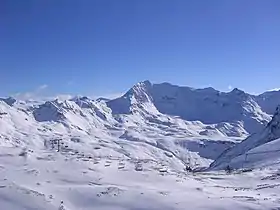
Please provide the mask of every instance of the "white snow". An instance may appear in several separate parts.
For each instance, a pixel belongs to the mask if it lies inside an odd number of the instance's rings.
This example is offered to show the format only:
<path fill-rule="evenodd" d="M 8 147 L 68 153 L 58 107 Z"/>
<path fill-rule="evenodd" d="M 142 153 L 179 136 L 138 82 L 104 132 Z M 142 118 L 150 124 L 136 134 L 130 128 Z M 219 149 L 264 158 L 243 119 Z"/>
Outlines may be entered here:
<path fill-rule="evenodd" d="M 17 101 L 12 98 L 0 99 L 0 208 L 17 210 L 29 209 L 65 209 L 69 210 L 88 209 L 120 209 L 139 210 L 164 209 L 276 209 L 280 207 L 279 191 L 279 152 L 267 155 L 267 151 L 280 149 L 280 122 L 280 114 L 275 114 L 269 124 L 271 113 L 266 113 L 264 108 L 274 106 L 259 103 L 256 98 L 262 96 L 253 96 L 237 89 L 227 93 L 218 92 L 212 88 L 198 89 L 177 86 L 166 83 L 155 84 L 145 81 L 137 84 L 123 96 L 114 100 L 101 99 L 95 100 L 85 97 L 77 97 L 63 101 L 58 100 L 41 102 L 33 101 Z M 229 164 L 238 169 L 231 174 L 227 174 L 222 170 Z M 241 173 L 242 168 L 253 168 L 252 172 Z M 186 165 L 197 171 L 193 173 L 185 171 Z M 243 142 L 246 137 L 254 132 L 258 132 Z M 203 172 L 206 168 L 212 163 L 211 167 Z"/>
<path fill-rule="evenodd" d="M 273 170 L 258 170 L 241 174 L 232 174 L 228 175 L 222 172 L 206 173 L 190 173 L 168 168 L 167 172 L 159 163 L 147 160 L 142 162 L 143 170 L 135 171 L 136 161 L 132 159 L 122 158 L 118 159 L 112 158 L 97 158 L 89 159 L 70 152 L 63 151 L 59 153 L 52 151 L 40 150 L 29 153 L 27 158 L 19 156 L 20 150 L 16 148 L 1 147 L 0 186 L 0 200 L 1 208 L 17 210 L 28 209 L 58 209 L 62 200 L 65 209 L 72 210 L 82 209 L 87 210 L 100 209 L 127 209 L 131 210 L 146 209 L 216 209 L 276 209 L 280 204 L 279 196 L 280 191 L 279 180 L 279 171 Z"/>
<path fill-rule="evenodd" d="M 265 129 L 264 129 L 258 133 L 252 135 L 240 143 L 224 151 L 222 155 L 218 158 L 215 161 L 212 165 L 212 167 L 217 169 L 224 168 L 228 165 L 234 168 L 239 168 L 244 167 L 244 162 L 251 167 L 260 167 L 259 160 L 266 163 L 271 162 L 271 159 L 276 159 L 277 163 L 277 156 L 280 157 L 278 150 L 280 151 L 280 146 L 277 139 L 280 139 L 280 106 L 278 106 L 274 115 L 272 119 L 268 124 Z"/>

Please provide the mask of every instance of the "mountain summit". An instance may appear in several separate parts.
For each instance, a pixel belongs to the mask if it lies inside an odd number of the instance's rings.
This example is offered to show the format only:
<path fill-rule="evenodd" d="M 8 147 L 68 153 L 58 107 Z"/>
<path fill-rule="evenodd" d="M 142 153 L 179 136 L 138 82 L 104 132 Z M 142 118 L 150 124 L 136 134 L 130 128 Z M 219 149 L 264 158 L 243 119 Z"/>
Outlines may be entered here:
<path fill-rule="evenodd" d="M 109 106 L 112 110 L 113 114 L 128 114 L 132 113 L 135 109 L 143 109 L 145 104 L 149 106 L 145 108 L 149 108 L 154 111 L 157 110 L 153 106 L 153 99 L 151 94 L 152 92 L 153 85 L 148 81 L 142 81 L 144 82 L 140 82 L 135 85 L 127 92 L 122 96 L 116 99 L 107 102 L 108 108 Z"/>

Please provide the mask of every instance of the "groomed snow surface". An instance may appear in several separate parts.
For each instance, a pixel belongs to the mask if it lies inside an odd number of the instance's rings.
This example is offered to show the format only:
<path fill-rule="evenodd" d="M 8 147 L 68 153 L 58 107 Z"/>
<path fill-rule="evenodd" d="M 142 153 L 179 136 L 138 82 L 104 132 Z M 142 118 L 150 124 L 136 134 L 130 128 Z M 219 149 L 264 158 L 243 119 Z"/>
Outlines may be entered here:
<path fill-rule="evenodd" d="M 93 100 L 86 97 L 76 97 L 70 100 L 38 102 L 34 101 L 18 101 L 12 98 L 0 99 L 0 210 L 97 210 L 144 210 L 211 209 L 215 210 L 226 209 L 254 209 L 275 210 L 280 208 L 280 107 L 273 111 L 273 107 L 277 107 L 279 92 L 274 92 L 253 96 L 237 89 L 227 93 L 218 92 L 212 88 L 198 89 L 177 86 L 166 83 L 156 85 L 146 81 L 135 85 L 123 96 L 114 100 L 101 99 Z M 228 166 L 235 170 L 228 174 L 224 169 Z M 194 172 L 186 172 L 186 165 L 195 170 Z"/>
<path fill-rule="evenodd" d="M 189 173 L 164 167 L 160 164 L 152 161 L 143 161 L 131 160 L 124 158 L 91 158 L 72 151 L 63 151 L 59 153 L 55 151 L 29 151 L 27 157 L 19 156 L 22 151 L 17 148 L 2 147 L 0 159 L 0 201 L 1 209 L 26 210 L 40 209 L 53 210 L 61 209 L 74 210 L 86 210 L 101 209 L 110 210 L 114 209 L 123 210 L 136 210 L 211 209 L 264 209 L 280 209 L 280 170 L 272 168 L 257 169 L 251 172 L 241 173 L 236 171 L 231 174 L 226 174 L 222 171 L 216 172 L 207 172 Z M 141 164 L 143 170 L 136 171 L 137 164 Z M 61 201 L 63 201 L 63 207 L 61 207 Z"/>

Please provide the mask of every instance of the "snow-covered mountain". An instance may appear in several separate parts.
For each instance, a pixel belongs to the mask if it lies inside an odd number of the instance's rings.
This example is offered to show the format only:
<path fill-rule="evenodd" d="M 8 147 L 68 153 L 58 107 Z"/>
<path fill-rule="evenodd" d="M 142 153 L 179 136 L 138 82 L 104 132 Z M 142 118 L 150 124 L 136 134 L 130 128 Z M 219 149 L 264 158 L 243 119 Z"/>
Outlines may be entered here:
<path fill-rule="evenodd" d="M 167 83 L 157 84 L 151 84 L 148 80 L 137 84 L 121 97 L 107 102 L 108 106 L 112 109 L 113 113 L 118 114 L 128 114 L 138 110 L 145 110 L 149 112 L 160 112 L 160 113 L 179 117 L 185 120 L 192 121 L 200 121 L 206 124 L 211 124 L 227 122 L 228 123 L 241 123 L 244 129 L 249 133 L 253 133 L 263 128 L 270 119 L 269 114 L 265 113 L 257 102 L 254 97 L 238 89 L 235 89 L 228 93 L 220 92 L 212 88 L 199 89 L 195 89 L 187 87 L 181 87 Z"/>
<path fill-rule="evenodd" d="M 265 95 L 253 96 L 237 89 L 227 93 L 220 92 L 212 88 L 198 89 L 177 86 L 166 83 L 160 84 L 151 84 L 148 80 L 135 85 L 121 97 L 111 100 L 102 98 L 95 100 L 85 97 L 75 97 L 69 100 L 33 101 L 19 101 L 12 98 L 0 98 L 0 178 L 0 206 L 5 209 L 21 210 L 26 209 L 65 209 L 69 210 L 80 209 L 185 209 L 187 205 L 192 209 L 274 209 L 279 206 L 279 170 L 279 153 L 266 153 L 280 147 L 280 107 L 271 120 L 270 111 L 278 99 L 276 93 L 268 100 L 260 100 Z M 221 172 L 201 172 L 201 169 L 208 168 L 212 162 L 211 169 L 223 169 L 228 163 L 235 167 L 255 167 L 277 164 L 278 168 L 270 167 L 268 171 L 255 171 L 244 174 L 236 174 L 226 175 Z M 185 171 L 187 165 L 199 172 L 193 174 Z M 241 141 L 251 134 L 250 138 Z"/>
<path fill-rule="evenodd" d="M 258 103 L 257 97 L 236 89 L 228 93 L 220 92 L 212 88 L 198 89 L 173 85 L 167 83 L 153 84 L 147 80 L 136 84 L 124 95 L 114 100 L 102 99 L 93 100 L 87 97 L 75 97 L 69 100 L 61 101 L 57 100 L 41 102 L 35 101 L 18 101 L 12 98 L 0 99 L 0 145 L 17 145 L 38 148 L 44 147 L 44 141 L 60 138 L 69 143 L 80 142 L 80 148 L 99 148 L 98 152 L 108 155 L 127 156 L 131 158 L 161 160 L 172 166 L 176 161 L 182 168 L 186 163 L 195 166 L 207 166 L 226 149 L 251 134 L 264 128 L 271 118 L 263 109 L 264 105 Z"/>
<path fill-rule="evenodd" d="M 278 106 L 271 120 L 265 128 L 261 131 L 257 133 L 253 134 L 246 139 L 240 143 L 224 151 L 211 165 L 212 168 L 220 169 L 225 168 L 228 164 L 233 168 L 243 168 L 244 164 L 248 167 L 260 167 L 260 165 L 267 165 L 280 164 L 280 154 L 279 156 L 280 148 L 280 106 Z"/>

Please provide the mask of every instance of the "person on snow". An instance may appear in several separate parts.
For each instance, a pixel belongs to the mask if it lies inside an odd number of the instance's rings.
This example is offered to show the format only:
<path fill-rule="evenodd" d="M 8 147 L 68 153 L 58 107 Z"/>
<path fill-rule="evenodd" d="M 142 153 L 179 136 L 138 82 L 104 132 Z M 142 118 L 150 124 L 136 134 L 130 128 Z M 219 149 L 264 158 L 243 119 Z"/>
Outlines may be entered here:
<path fill-rule="evenodd" d="M 231 167 L 228 165 L 227 164 L 226 170 L 225 168 L 226 173 L 230 174 L 232 171 Z"/>
<path fill-rule="evenodd" d="M 186 165 L 186 166 L 185 170 L 189 172 L 192 172 L 193 171 L 189 165 Z"/>
<path fill-rule="evenodd" d="M 64 206 L 64 202 L 62 200 L 61 202 L 58 210 L 66 210 L 66 208 Z"/>

